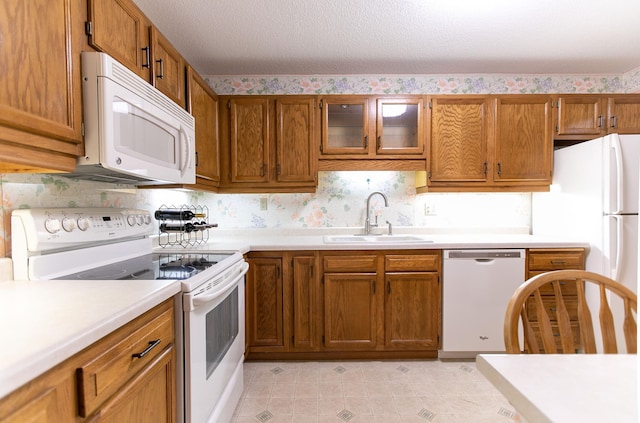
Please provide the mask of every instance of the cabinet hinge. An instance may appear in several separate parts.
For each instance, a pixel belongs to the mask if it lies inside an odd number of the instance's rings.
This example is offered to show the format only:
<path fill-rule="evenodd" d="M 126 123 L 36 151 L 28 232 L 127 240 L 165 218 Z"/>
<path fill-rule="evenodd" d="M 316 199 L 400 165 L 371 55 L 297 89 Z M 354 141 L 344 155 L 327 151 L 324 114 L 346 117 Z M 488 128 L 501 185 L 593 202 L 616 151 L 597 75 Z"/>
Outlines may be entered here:
<path fill-rule="evenodd" d="M 556 133 L 559 131 L 559 125 L 556 125 L 555 129 Z"/>
<path fill-rule="evenodd" d="M 227 108 L 230 109 L 231 109 L 231 100 L 228 100 L 227 104 Z"/>
<path fill-rule="evenodd" d="M 319 147 L 320 152 L 322 153 L 323 151 L 323 147 L 322 142 Z"/>
<path fill-rule="evenodd" d="M 81 127 L 81 134 L 83 138 L 85 135 L 85 126 L 84 122 L 82 122 Z"/>
<path fill-rule="evenodd" d="M 429 101 L 428 104 L 428 108 L 431 109 L 433 108 L 433 104 L 432 101 Z"/>
<path fill-rule="evenodd" d="M 552 99 L 551 104 L 551 108 L 557 107 L 556 101 L 555 103 Z"/>
<path fill-rule="evenodd" d="M 323 107 L 323 100 L 320 100 L 319 104 L 319 108 L 322 109 Z"/>
<path fill-rule="evenodd" d="M 431 171 L 429 171 L 431 170 L 427 171 L 427 178 L 430 179 L 431 179 Z"/>
<path fill-rule="evenodd" d="M 86 21 L 85 24 L 85 31 L 86 35 L 91 36 L 92 34 L 92 21 Z"/>
<path fill-rule="evenodd" d="M 314 109 L 317 109 L 318 107 L 317 102 L 314 98 Z"/>

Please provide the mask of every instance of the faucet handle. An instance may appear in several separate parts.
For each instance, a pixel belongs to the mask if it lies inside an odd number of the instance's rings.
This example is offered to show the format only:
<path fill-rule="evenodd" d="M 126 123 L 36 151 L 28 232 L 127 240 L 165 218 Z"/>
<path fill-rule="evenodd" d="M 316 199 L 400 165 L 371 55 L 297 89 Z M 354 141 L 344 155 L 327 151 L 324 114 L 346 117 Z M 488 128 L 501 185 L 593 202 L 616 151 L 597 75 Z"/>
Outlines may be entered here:
<path fill-rule="evenodd" d="M 386 222 L 388 226 L 388 235 L 392 235 L 392 223 L 388 220 L 386 220 Z"/>

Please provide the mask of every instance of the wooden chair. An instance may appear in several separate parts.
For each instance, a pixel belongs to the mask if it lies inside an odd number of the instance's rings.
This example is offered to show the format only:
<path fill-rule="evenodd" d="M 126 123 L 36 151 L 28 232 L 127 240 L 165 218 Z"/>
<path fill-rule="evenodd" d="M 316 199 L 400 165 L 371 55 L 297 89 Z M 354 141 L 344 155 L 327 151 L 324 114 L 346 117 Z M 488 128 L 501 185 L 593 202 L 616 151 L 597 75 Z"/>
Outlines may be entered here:
<path fill-rule="evenodd" d="M 597 353 L 591 314 L 585 295 L 585 291 L 594 293 L 594 297 L 599 297 L 600 307 L 598 311 L 604 353 L 618 353 L 613 316 L 607 294 L 621 298 L 624 309 L 623 329 L 627 353 L 637 353 L 636 333 L 637 295 L 620 283 L 602 275 L 582 270 L 559 270 L 541 274 L 528 279 L 516 290 L 507 306 L 504 325 L 504 338 L 507 353 L 516 354 L 523 352 L 519 339 L 519 322 L 522 321 L 524 340 L 524 352 L 531 353 Z M 578 335 L 574 336 L 567 306 L 570 302 L 573 312 L 577 303 L 577 321 L 572 321 Z M 572 298 L 567 299 L 569 290 Z M 587 284 L 595 286 L 587 288 Z"/>

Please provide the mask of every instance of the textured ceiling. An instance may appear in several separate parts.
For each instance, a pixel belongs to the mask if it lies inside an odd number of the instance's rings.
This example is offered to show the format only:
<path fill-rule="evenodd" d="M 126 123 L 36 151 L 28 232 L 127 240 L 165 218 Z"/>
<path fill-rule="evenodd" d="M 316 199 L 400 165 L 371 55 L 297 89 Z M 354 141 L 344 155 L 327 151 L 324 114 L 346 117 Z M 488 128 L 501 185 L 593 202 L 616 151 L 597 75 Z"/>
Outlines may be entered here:
<path fill-rule="evenodd" d="M 342 75 L 500 73 L 533 74 L 598 74 L 623 73 L 640 66 L 640 0 L 290 0 L 133 0 L 198 72 L 204 75 Z"/>

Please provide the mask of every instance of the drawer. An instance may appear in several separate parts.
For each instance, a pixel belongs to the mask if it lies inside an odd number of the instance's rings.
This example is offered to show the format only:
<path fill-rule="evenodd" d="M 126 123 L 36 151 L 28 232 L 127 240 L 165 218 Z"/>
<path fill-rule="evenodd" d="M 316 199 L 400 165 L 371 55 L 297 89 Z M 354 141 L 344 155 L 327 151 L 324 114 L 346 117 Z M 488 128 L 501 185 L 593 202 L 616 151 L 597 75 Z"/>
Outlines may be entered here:
<path fill-rule="evenodd" d="M 562 295 L 566 297 L 567 296 L 577 296 L 577 286 L 575 280 L 559 280 Z M 554 295 L 553 285 L 550 283 L 543 285 L 539 288 L 541 295 Z M 534 272 L 529 272 L 529 278 L 540 274 L 546 273 L 546 271 L 536 271 Z"/>
<path fill-rule="evenodd" d="M 416 254 L 385 255 L 385 272 L 396 271 L 439 271 L 440 255 L 438 254 L 422 254 L 420 255 Z"/>
<path fill-rule="evenodd" d="M 571 327 L 574 345 L 577 350 L 581 350 L 582 346 L 580 338 L 580 333 L 579 324 L 572 322 Z M 558 352 L 562 352 L 562 346 L 560 338 L 559 329 L 558 325 L 552 325 L 552 331 L 555 341 L 556 347 Z M 539 348 L 543 349 L 542 338 L 540 334 L 539 327 L 536 323 L 532 323 L 531 327 L 535 335 L 536 340 L 538 344 Z"/>
<path fill-rule="evenodd" d="M 117 391 L 131 378 L 174 342 L 174 317 L 172 299 L 171 299 L 118 330 L 114 337 L 108 337 L 90 347 L 97 352 L 94 359 L 77 369 L 79 408 L 79 416 L 86 417 L 96 410 L 100 405 Z"/>
<path fill-rule="evenodd" d="M 330 272 L 377 272 L 377 255 L 353 255 L 333 256 L 323 256 L 323 270 L 325 273 Z"/>
<path fill-rule="evenodd" d="M 556 304 L 555 297 L 543 297 L 543 304 L 550 321 L 556 321 Z M 578 299 L 574 297 L 572 298 L 564 298 L 564 303 L 568 313 L 570 320 L 577 320 Z M 527 318 L 531 321 L 538 321 L 538 308 L 533 297 L 529 297 L 527 300 Z"/>
<path fill-rule="evenodd" d="M 584 269 L 584 251 L 582 249 L 578 250 L 534 251 L 530 250 L 528 256 L 528 266 L 529 270 L 551 270 L 574 269 Z"/>

